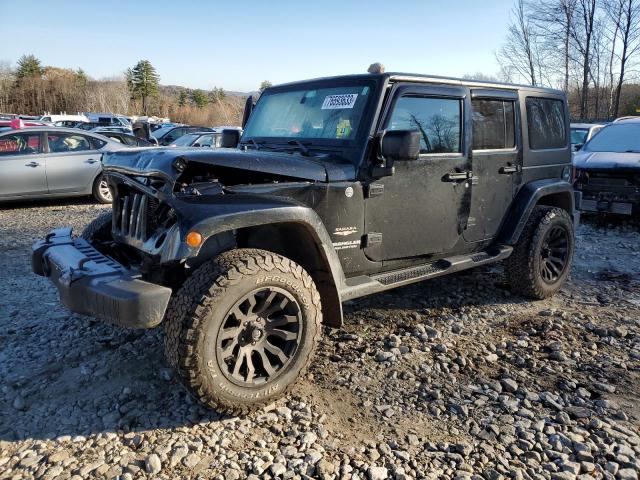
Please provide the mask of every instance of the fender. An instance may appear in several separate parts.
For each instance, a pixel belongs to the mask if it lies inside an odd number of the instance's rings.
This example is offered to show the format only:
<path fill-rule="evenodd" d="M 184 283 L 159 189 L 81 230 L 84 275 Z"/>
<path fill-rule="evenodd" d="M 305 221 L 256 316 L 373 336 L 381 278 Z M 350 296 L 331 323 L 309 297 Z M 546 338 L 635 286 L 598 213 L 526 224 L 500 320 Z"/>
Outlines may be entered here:
<path fill-rule="evenodd" d="M 312 209 L 278 197 L 266 198 L 262 195 L 259 202 L 246 203 L 250 196 L 239 196 L 225 198 L 224 209 L 215 208 L 221 206 L 220 199 L 216 199 L 216 203 L 193 217 L 188 229 L 198 231 L 204 240 L 199 248 L 192 248 L 182 242 L 175 258 L 192 258 L 197 256 L 208 240 L 238 229 L 251 227 L 292 223 L 302 226 L 311 237 L 318 248 L 323 263 L 331 277 L 332 285 L 328 296 L 323 296 L 323 310 L 325 314 L 325 323 L 335 327 L 341 325 L 343 319 L 341 292 L 345 288 L 346 281 L 342 267 L 326 228 L 317 213 Z M 205 211 L 208 215 L 204 216 Z"/>
<path fill-rule="evenodd" d="M 500 236 L 500 243 L 513 246 L 518 240 L 527 222 L 534 207 L 539 204 L 557 206 L 566 209 L 576 224 L 579 217 L 575 212 L 575 204 L 573 187 L 566 181 L 558 179 L 544 179 L 529 182 L 521 188 L 513 202 L 510 210 L 502 226 Z"/>

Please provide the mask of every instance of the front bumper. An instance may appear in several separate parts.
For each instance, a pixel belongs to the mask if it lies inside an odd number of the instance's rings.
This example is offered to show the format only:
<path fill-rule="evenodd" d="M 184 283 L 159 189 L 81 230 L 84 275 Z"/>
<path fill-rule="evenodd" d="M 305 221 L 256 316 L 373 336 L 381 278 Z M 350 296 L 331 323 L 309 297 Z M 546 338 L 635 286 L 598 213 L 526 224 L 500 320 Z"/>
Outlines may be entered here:
<path fill-rule="evenodd" d="M 67 308 L 74 312 L 93 316 L 108 323 L 131 328 L 149 328 L 157 326 L 162 320 L 171 295 L 171 289 L 142 280 L 135 273 L 97 251 L 86 240 L 72 237 L 70 228 L 52 230 L 44 239 L 35 243 L 32 248 L 32 269 L 34 273 L 50 278 L 58 290 L 61 301 Z"/>

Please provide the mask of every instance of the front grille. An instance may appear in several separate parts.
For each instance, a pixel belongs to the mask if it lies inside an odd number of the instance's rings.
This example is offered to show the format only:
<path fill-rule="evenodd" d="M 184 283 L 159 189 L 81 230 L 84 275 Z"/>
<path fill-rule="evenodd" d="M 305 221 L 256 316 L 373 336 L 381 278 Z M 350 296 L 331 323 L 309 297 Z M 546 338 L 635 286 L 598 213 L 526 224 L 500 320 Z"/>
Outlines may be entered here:
<path fill-rule="evenodd" d="M 149 232 L 148 225 L 148 213 L 149 197 L 141 193 L 134 193 L 126 196 L 119 199 L 118 210 L 113 218 L 113 230 L 121 236 L 140 241 L 147 241 Z"/>

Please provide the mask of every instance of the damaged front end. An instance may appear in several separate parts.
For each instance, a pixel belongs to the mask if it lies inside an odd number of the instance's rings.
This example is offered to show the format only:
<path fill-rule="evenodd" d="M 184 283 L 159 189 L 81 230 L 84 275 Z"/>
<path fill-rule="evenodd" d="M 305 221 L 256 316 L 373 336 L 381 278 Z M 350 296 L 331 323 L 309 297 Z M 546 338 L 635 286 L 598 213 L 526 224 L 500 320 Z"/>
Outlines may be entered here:
<path fill-rule="evenodd" d="M 185 240 L 188 233 L 201 227 L 204 222 L 209 230 L 211 222 L 225 222 L 232 233 L 234 225 L 234 216 L 240 212 L 256 211 L 268 205 L 274 208 L 295 206 L 301 204 L 292 197 L 301 198 L 303 203 L 314 204 L 313 191 L 309 186 L 327 181 L 327 171 L 321 162 L 276 152 L 250 152 L 222 149 L 214 151 L 179 151 L 175 149 L 153 149 L 109 154 L 104 157 L 104 172 L 113 194 L 113 210 L 112 239 L 120 255 L 124 247 L 130 254 L 138 256 L 138 262 L 145 273 L 154 278 L 154 267 L 163 265 L 161 275 L 177 277 L 165 268 L 168 263 L 180 263 L 198 256 L 202 248 L 188 245 Z M 217 238 L 218 245 L 206 247 L 210 249 L 226 247 L 234 240 L 229 235 Z M 161 282 L 167 284 L 167 278 L 157 278 Z"/>

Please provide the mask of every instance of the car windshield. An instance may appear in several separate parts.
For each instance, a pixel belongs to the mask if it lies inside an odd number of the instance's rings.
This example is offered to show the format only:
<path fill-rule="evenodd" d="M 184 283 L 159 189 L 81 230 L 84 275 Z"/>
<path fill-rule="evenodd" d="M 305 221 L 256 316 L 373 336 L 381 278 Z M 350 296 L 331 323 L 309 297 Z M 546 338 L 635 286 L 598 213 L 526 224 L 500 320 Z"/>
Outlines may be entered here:
<path fill-rule="evenodd" d="M 601 129 L 599 133 L 595 136 L 583 147 L 583 151 L 602 152 L 636 152 L 640 153 L 640 123 L 636 124 L 614 124 Z"/>
<path fill-rule="evenodd" d="M 588 133 L 588 129 L 582 129 L 572 128 L 571 131 L 571 143 L 574 144 L 584 144 L 586 140 Z"/>
<path fill-rule="evenodd" d="M 196 139 L 201 135 L 199 134 L 187 134 L 182 136 L 175 140 L 172 144 L 176 146 L 191 146 Z"/>
<path fill-rule="evenodd" d="M 372 87 L 363 81 L 359 84 L 314 88 L 302 87 L 284 90 L 265 91 L 252 113 L 243 135 L 243 141 L 259 138 L 270 139 L 320 140 L 346 141 L 355 139 L 363 117 L 363 113 L 372 96 Z"/>

